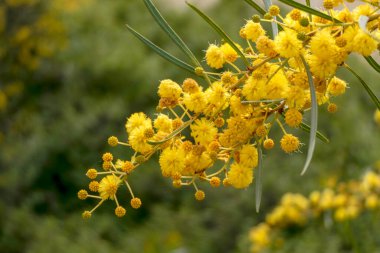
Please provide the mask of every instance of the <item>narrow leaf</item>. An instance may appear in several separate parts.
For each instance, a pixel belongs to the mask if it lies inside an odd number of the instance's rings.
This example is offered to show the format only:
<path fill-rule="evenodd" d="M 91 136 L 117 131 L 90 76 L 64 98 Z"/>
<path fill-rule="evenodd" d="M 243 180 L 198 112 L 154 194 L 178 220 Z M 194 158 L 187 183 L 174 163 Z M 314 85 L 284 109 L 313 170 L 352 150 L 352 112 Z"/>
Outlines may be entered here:
<path fill-rule="evenodd" d="M 250 64 L 246 58 L 243 53 L 235 44 L 227 34 L 210 18 L 200 10 L 191 4 L 189 3 L 186 4 L 192 9 L 208 23 L 224 40 L 238 53 L 243 60 L 245 64 L 247 67 L 251 65 Z"/>
<path fill-rule="evenodd" d="M 325 135 L 318 131 L 316 133 L 317 138 L 324 142 L 324 143 L 328 144 L 330 141 Z M 299 126 L 300 129 L 308 133 L 310 133 L 310 131 L 311 127 L 307 124 L 302 122 L 301 123 Z M 282 113 L 281 116 L 284 117 L 285 117 L 284 113 Z"/>
<path fill-rule="evenodd" d="M 380 110 L 380 102 L 376 95 L 374 93 L 364 80 L 351 68 L 347 65 L 345 65 L 346 69 L 347 69 L 358 79 L 365 89 L 371 98 L 374 102 L 378 109 Z"/>
<path fill-rule="evenodd" d="M 266 103 L 270 103 L 281 102 L 285 100 L 282 98 L 280 99 L 272 99 L 268 100 L 270 99 L 258 100 L 246 100 L 240 102 L 243 104 L 255 104 Z"/>
<path fill-rule="evenodd" d="M 266 14 L 266 11 L 257 4 L 252 0 L 244 0 L 244 1 L 255 9 L 258 13 L 262 15 Z"/>
<path fill-rule="evenodd" d="M 171 133 L 164 139 L 160 141 L 148 141 L 148 144 L 155 145 L 161 144 L 164 143 L 169 140 L 173 138 L 180 133 L 191 124 L 194 120 L 195 119 L 191 119 L 186 122 L 180 127 Z"/>
<path fill-rule="evenodd" d="M 151 0 L 144 0 L 144 2 L 146 6 L 150 12 L 153 17 L 160 26 L 168 35 L 177 46 L 192 60 L 193 64 L 199 67 L 202 66 L 188 47 L 178 35 L 170 26 L 163 17 Z"/>
<path fill-rule="evenodd" d="M 260 209 L 262 193 L 262 165 L 263 161 L 261 145 L 257 145 L 258 147 L 258 166 L 255 178 L 256 178 L 255 183 L 256 183 L 255 188 L 255 198 L 256 212 L 258 213 Z"/>
<path fill-rule="evenodd" d="M 328 144 L 330 142 L 328 138 L 324 135 L 321 132 L 317 131 L 316 135 L 318 139 L 319 139 L 325 143 Z M 310 133 L 310 126 L 304 123 L 301 123 L 299 127 L 301 129 L 308 133 Z"/>
<path fill-rule="evenodd" d="M 380 73 L 380 65 L 370 56 L 366 56 L 368 57 L 364 57 L 367 62 L 371 65 L 373 69 Z"/>
<path fill-rule="evenodd" d="M 152 42 L 136 31 L 131 27 L 127 25 L 127 29 L 137 38 L 163 58 L 181 68 L 194 74 L 194 67 L 186 63 L 172 55 L 156 45 Z"/>
<path fill-rule="evenodd" d="M 369 34 L 368 30 L 367 29 L 367 24 L 369 20 L 369 17 L 364 15 L 360 15 L 358 22 L 359 26 L 362 30 L 368 34 Z"/>
<path fill-rule="evenodd" d="M 315 88 L 314 86 L 312 74 L 311 75 L 310 69 L 306 61 L 302 55 L 301 59 L 305 68 L 308 78 L 309 85 L 311 98 L 311 120 L 310 135 L 309 140 L 308 151 L 306 161 L 302 170 L 301 175 L 303 175 L 307 170 L 309 166 L 312 159 L 315 147 L 317 129 L 318 117 L 318 107 Z"/>
<path fill-rule="evenodd" d="M 312 8 L 292 0 L 278 0 L 278 1 L 303 11 L 313 15 L 318 16 L 327 20 L 334 20 L 334 22 L 338 23 L 342 23 L 342 22 L 324 13 Z"/>

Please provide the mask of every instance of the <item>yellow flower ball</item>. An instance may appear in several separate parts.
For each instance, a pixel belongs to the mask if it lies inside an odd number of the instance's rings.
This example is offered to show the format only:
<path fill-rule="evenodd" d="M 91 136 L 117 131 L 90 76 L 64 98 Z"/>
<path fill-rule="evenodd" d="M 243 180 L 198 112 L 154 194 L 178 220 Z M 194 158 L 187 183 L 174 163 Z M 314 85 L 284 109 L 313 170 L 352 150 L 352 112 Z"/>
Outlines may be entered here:
<path fill-rule="evenodd" d="M 293 127 L 298 127 L 302 122 L 302 117 L 303 119 L 302 113 L 298 111 L 298 110 L 294 108 L 290 108 L 285 114 L 285 122 L 288 126 Z"/>
<path fill-rule="evenodd" d="M 132 207 L 132 208 L 137 209 L 141 207 L 142 203 L 140 199 L 141 198 L 134 197 L 136 198 L 132 198 L 130 202 L 130 203 Z"/>
<path fill-rule="evenodd" d="M 99 186 L 98 193 L 99 191 L 100 197 L 104 200 L 105 200 L 109 198 L 112 200 L 113 200 L 116 193 L 121 182 L 121 180 L 117 177 L 114 175 L 109 175 L 105 177 L 100 181 Z"/>
<path fill-rule="evenodd" d="M 196 200 L 201 201 L 205 199 L 205 195 L 204 191 L 200 190 L 197 190 L 195 194 L 195 196 L 194 194 Z"/>
<path fill-rule="evenodd" d="M 299 139 L 295 136 L 291 134 L 285 134 L 282 138 L 280 142 L 281 147 L 283 151 L 287 152 L 285 153 L 290 153 L 295 151 L 299 149 L 300 145 L 300 143 Z"/>
<path fill-rule="evenodd" d="M 235 162 L 231 165 L 230 169 L 227 174 L 229 184 L 234 187 L 240 189 L 248 187 L 252 182 L 253 180 L 253 169 L 249 167 L 247 167 L 241 164 L 239 164 Z"/>
<path fill-rule="evenodd" d="M 117 206 L 119 207 L 116 207 L 115 211 L 115 215 L 120 218 L 124 216 L 126 213 L 125 207 L 124 209 L 122 206 Z"/>
<path fill-rule="evenodd" d="M 225 62 L 225 60 L 222 49 L 221 48 L 214 44 L 211 44 L 206 51 L 206 61 L 209 66 L 213 68 L 218 69 L 222 68 Z"/>

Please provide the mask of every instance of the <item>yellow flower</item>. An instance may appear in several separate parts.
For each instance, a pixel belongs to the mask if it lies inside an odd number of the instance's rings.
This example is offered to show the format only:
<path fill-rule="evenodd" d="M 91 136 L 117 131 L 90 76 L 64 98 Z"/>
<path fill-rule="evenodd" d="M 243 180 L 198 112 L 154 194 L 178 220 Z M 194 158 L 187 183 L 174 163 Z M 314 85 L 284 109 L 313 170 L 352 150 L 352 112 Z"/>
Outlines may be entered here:
<path fill-rule="evenodd" d="M 243 87 L 242 93 L 246 98 L 248 100 L 260 100 L 264 98 L 265 96 L 265 89 L 266 79 L 256 79 L 251 76 L 246 80 L 246 81 Z"/>
<path fill-rule="evenodd" d="M 311 56 L 307 57 L 308 63 L 310 67 L 311 71 L 315 76 L 323 79 L 328 77 L 334 74 L 337 68 L 337 64 L 334 59 L 330 59 L 326 60 L 319 58 L 318 57 L 314 55 L 309 55 Z"/>
<path fill-rule="evenodd" d="M 210 44 L 206 52 L 206 61 L 209 66 L 213 68 L 218 69 L 222 68 L 225 62 L 225 60 L 222 49 L 221 48 L 214 44 Z"/>
<path fill-rule="evenodd" d="M 179 99 L 182 92 L 182 90 L 180 86 L 175 82 L 169 79 L 164 79 L 166 80 L 161 81 L 159 85 L 158 91 L 158 95 L 162 98 L 166 98 L 171 100 L 172 101 L 176 101 Z"/>
<path fill-rule="evenodd" d="M 325 29 L 321 30 L 322 31 L 317 32 L 315 36 L 311 39 L 310 44 L 310 48 L 311 52 L 321 60 L 325 60 L 333 58 L 337 53 L 339 49 L 335 44 L 335 40 L 332 35 L 331 35 L 329 30 Z"/>
<path fill-rule="evenodd" d="M 301 88 L 297 86 L 291 86 L 287 95 L 287 99 L 286 101 L 287 105 L 291 108 L 296 108 L 300 109 L 301 108 L 305 105 L 307 97 L 305 91 Z"/>
<path fill-rule="evenodd" d="M 175 148 L 167 147 L 161 154 L 159 160 L 159 162 L 161 169 L 163 175 L 169 177 L 176 173 L 178 173 L 182 174 L 182 172 L 185 166 L 185 154 L 183 150 L 179 148 Z"/>
<path fill-rule="evenodd" d="M 346 82 L 336 77 L 332 78 L 328 85 L 327 90 L 329 93 L 330 94 L 334 96 L 337 96 L 345 93 L 346 87 Z"/>
<path fill-rule="evenodd" d="M 196 200 L 200 201 L 204 200 L 205 196 L 205 195 L 204 191 L 200 190 L 197 190 L 195 194 L 195 196 L 194 194 Z"/>
<path fill-rule="evenodd" d="M 140 113 L 135 113 L 133 114 L 129 117 L 125 126 L 128 134 L 129 134 L 135 129 L 139 127 L 143 127 L 146 128 L 151 127 L 151 119 L 146 116 L 143 112 L 138 112 Z"/>
<path fill-rule="evenodd" d="M 299 149 L 300 144 L 299 139 L 295 136 L 291 134 L 285 134 L 282 138 L 280 142 L 281 146 L 281 147 L 286 153 L 290 153 L 295 151 Z"/>
<path fill-rule="evenodd" d="M 275 70 L 276 72 L 278 68 L 277 66 L 272 66 L 269 73 L 269 76 L 272 76 L 271 80 L 269 81 L 265 87 L 265 91 L 266 95 L 265 98 L 269 99 L 273 99 L 284 98 L 288 92 L 289 87 L 288 86 L 288 79 L 287 79 L 282 71 L 278 71 L 275 75 Z"/>
<path fill-rule="evenodd" d="M 124 209 L 122 206 L 117 206 L 115 210 L 115 215 L 120 218 L 124 216 L 126 213 L 125 207 Z"/>
<path fill-rule="evenodd" d="M 187 93 L 196 93 L 202 91 L 202 87 L 200 87 L 198 83 L 193 79 L 192 78 L 188 78 L 184 80 L 182 86 L 183 91 Z"/>
<path fill-rule="evenodd" d="M 192 175 L 199 172 L 203 171 L 207 168 L 213 165 L 211 158 L 207 153 L 208 152 L 203 152 L 203 153 L 199 155 L 195 155 L 193 151 L 190 154 L 186 156 L 186 160 L 185 163 L 186 165 L 184 171 L 184 175 Z"/>
<path fill-rule="evenodd" d="M 352 50 L 364 56 L 370 56 L 377 48 L 378 43 L 369 35 L 362 30 L 358 28 L 358 32 L 354 38 L 353 42 L 352 43 Z"/>
<path fill-rule="evenodd" d="M 195 113 L 201 113 L 205 108 L 207 104 L 207 99 L 204 93 L 200 91 L 200 92 L 193 93 L 189 94 L 190 93 L 185 93 L 183 99 L 183 103 L 185 104 L 186 108 Z"/>
<path fill-rule="evenodd" d="M 204 112 L 206 115 L 210 115 L 212 116 L 216 113 L 218 113 L 223 109 L 227 107 L 227 98 L 228 100 L 230 94 L 227 91 L 223 86 L 221 82 L 214 82 L 211 86 L 211 87 L 206 90 L 205 93 L 207 99 L 208 105 Z"/>
<path fill-rule="evenodd" d="M 253 244 L 256 245 L 256 244 L 262 247 L 265 246 L 269 245 L 270 241 L 270 228 L 267 224 L 263 223 L 262 223 L 250 230 L 249 237 Z"/>
<path fill-rule="evenodd" d="M 266 36 L 261 36 L 257 39 L 256 43 L 256 47 L 260 53 L 261 53 L 269 57 L 273 57 L 277 55 L 277 53 L 275 50 L 275 45 L 274 41 L 270 39 Z"/>
<path fill-rule="evenodd" d="M 153 148 L 152 145 L 148 144 L 147 141 L 148 139 L 145 134 L 147 129 L 149 129 L 150 128 L 139 127 L 133 131 L 132 132 L 129 136 L 128 141 L 129 139 L 129 143 L 134 150 L 143 154 L 150 152 Z"/>
<path fill-rule="evenodd" d="M 116 193 L 121 182 L 121 180 L 117 177 L 114 175 L 109 175 L 105 177 L 100 181 L 99 186 L 98 193 L 99 191 L 100 197 L 104 200 L 105 200 L 109 198 L 112 200 L 113 200 Z"/>
<path fill-rule="evenodd" d="M 265 35 L 265 31 L 259 23 L 256 23 L 251 20 L 249 20 L 246 24 L 243 29 L 245 34 L 246 38 L 253 41 L 254 42 L 261 36 Z"/>
<path fill-rule="evenodd" d="M 285 114 L 285 120 L 286 124 L 290 126 L 291 127 L 297 127 L 301 124 L 302 120 L 302 115 L 297 109 L 293 108 L 290 108 Z"/>
<path fill-rule="evenodd" d="M 162 131 L 168 133 L 170 133 L 172 130 L 172 121 L 167 115 L 163 114 L 160 113 L 154 121 L 154 126 L 157 130 Z"/>
<path fill-rule="evenodd" d="M 239 189 L 248 187 L 252 182 L 253 180 L 253 169 L 249 167 L 247 167 L 241 164 L 239 164 L 235 162 L 231 165 L 230 169 L 227 174 L 228 180 L 229 183 L 234 187 Z"/>
<path fill-rule="evenodd" d="M 214 140 L 217 134 L 218 130 L 214 125 L 214 123 L 210 121 L 205 118 L 200 118 L 202 119 L 198 119 L 190 126 L 191 130 L 191 136 L 194 137 L 195 141 L 201 145 L 206 146 L 212 141 Z"/>
<path fill-rule="evenodd" d="M 132 208 L 137 209 L 141 207 L 142 203 L 140 199 L 140 198 L 135 197 L 131 199 L 130 203 L 132 207 Z"/>
<path fill-rule="evenodd" d="M 238 54 L 237 53 L 228 43 L 224 43 L 220 48 L 223 54 L 223 56 L 226 61 L 233 62 L 238 58 Z M 236 44 L 236 46 L 240 47 L 240 46 Z"/>
<path fill-rule="evenodd" d="M 380 110 L 378 109 L 377 109 L 374 114 L 374 120 L 380 127 Z"/>
<path fill-rule="evenodd" d="M 244 145 L 243 145 L 239 153 L 240 161 L 239 163 L 243 166 L 247 167 L 252 168 L 256 167 L 258 164 L 258 153 L 257 149 L 253 146 L 248 144 Z"/>
<path fill-rule="evenodd" d="M 286 58 L 297 57 L 301 54 L 303 46 L 301 41 L 297 39 L 297 33 L 291 30 L 287 30 L 285 31 L 281 31 L 275 39 L 276 48 L 277 54 L 278 52 L 281 56 Z"/>

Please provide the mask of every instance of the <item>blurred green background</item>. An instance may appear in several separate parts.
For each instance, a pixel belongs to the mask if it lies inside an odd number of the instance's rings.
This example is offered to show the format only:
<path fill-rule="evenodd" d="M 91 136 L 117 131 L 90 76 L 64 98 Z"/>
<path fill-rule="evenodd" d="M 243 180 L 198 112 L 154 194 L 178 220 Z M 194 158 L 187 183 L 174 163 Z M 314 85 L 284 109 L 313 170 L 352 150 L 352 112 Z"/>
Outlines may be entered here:
<path fill-rule="evenodd" d="M 325 107 L 321 108 L 319 128 L 332 140 L 328 145 L 318 141 L 314 158 L 308 173 L 302 178 L 299 174 L 306 154 L 285 155 L 277 148 L 265 155 L 263 201 L 260 213 L 254 211 L 254 187 L 241 191 L 227 188 L 212 189 L 207 185 L 202 186 L 207 196 L 203 203 L 194 201 L 192 189 L 172 189 L 170 180 L 162 178 L 156 159 L 142 167 L 130 179 L 135 192 L 143 201 L 143 207 L 136 211 L 128 208 L 126 217 L 119 219 L 113 214 L 113 206 L 110 202 L 104 205 L 87 221 L 82 220 L 81 213 L 95 204 L 91 201 L 79 201 L 76 196 L 77 191 L 87 185 L 88 180 L 84 175 L 88 167 L 101 167 L 101 153 L 111 150 L 107 145 L 107 137 L 114 134 L 122 140 L 128 139 L 124 130 L 125 119 L 133 112 L 143 111 L 152 116 L 158 98 L 155 91 L 160 80 L 168 78 L 181 82 L 188 75 L 156 55 L 128 33 L 125 27 L 127 23 L 165 49 L 179 57 L 181 53 L 159 28 L 140 0 L 114 0 L 110 1 L 90 0 L 0 0 L 0 206 L 0 252 L 47 252 L 177 252 L 247 252 L 249 248 L 247 237 L 249 228 L 261 221 L 285 192 L 307 193 L 315 189 L 320 189 L 334 178 L 338 181 L 357 177 L 380 158 L 380 132 L 373 120 L 374 105 L 359 83 L 348 72 L 338 72 L 350 85 L 346 95 L 334 100 L 341 109 L 334 115 L 328 114 Z M 169 22 L 174 27 L 201 60 L 208 44 L 221 39 L 195 14 L 162 0 L 156 2 Z M 239 28 L 255 12 L 242 1 L 209 1 L 206 11 L 237 41 Z M 295 239 L 292 243 L 299 252 L 322 252 L 321 248 L 309 246 L 316 244 L 327 245 L 332 231 L 306 229 L 301 243 Z M 349 61 L 379 95 L 380 89 L 378 84 L 379 76 L 362 59 L 353 57 Z M 128 151 L 118 146 L 111 151 L 123 158 L 128 156 Z M 309 137 L 297 131 L 305 144 Z M 330 247 L 329 252 L 341 252 L 339 247 Z M 339 238 L 334 238 L 334 243 L 339 244 Z"/>

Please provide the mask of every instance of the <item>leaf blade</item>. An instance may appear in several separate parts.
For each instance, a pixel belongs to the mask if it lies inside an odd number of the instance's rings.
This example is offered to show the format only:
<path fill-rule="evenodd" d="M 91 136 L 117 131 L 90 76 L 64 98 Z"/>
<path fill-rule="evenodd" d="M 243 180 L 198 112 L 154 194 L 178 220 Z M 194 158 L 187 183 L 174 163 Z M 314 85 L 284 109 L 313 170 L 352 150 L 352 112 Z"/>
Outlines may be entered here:
<path fill-rule="evenodd" d="M 380 65 L 370 56 L 366 56 L 368 57 L 364 57 L 365 59 L 370 65 L 374 70 L 380 73 Z"/>
<path fill-rule="evenodd" d="M 330 141 L 324 134 L 317 130 L 316 134 L 317 138 L 321 140 L 322 141 L 327 144 L 331 142 Z M 308 133 L 310 133 L 310 129 L 311 127 L 307 124 L 303 122 L 301 122 L 299 126 L 300 129 Z M 279 114 L 283 117 L 285 117 L 284 113 L 281 113 L 283 114 Z"/>
<path fill-rule="evenodd" d="M 309 67 L 306 61 L 302 55 L 301 59 L 305 68 L 308 78 L 310 92 L 311 98 L 311 123 L 310 130 L 309 143 L 307 156 L 306 161 L 302 170 L 301 175 L 303 175 L 307 170 L 309 166 L 312 159 L 315 147 L 318 119 L 318 107 L 315 88 L 314 85 L 313 78 Z"/>
<path fill-rule="evenodd" d="M 325 135 L 318 131 L 316 133 L 317 138 L 324 142 L 324 143 L 328 144 L 330 141 Z M 299 127 L 301 129 L 308 133 L 310 133 L 310 126 L 305 123 L 302 122 Z"/>
<path fill-rule="evenodd" d="M 334 22 L 338 23 L 342 23 L 341 21 L 331 17 L 328 15 L 324 13 L 307 6 L 300 3 L 296 2 L 292 0 L 278 0 L 278 1 L 303 11 L 313 15 L 318 16 L 325 19 L 330 20 L 334 20 Z"/>
<path fill-rule="evenodd" d="M 263 156 L 262 152 L 261 145 L 258 145 L 258 163 L 257 174 L 255 182 L 256 183 L 255 188 L 255 200 L 256 212 L 258 213 L 260 209 L 262 194 L 262 170 Z"/>
<path fill-rule="evenodd" d="M 172 55 L 156 45 L 148 39 L 139 33 L 131 27 L 128 25 L 126 25 L 128 30 L 137 38 L 163 58 L 181 68 L 194 74 L 194 67 L 186 63 Z"/>
<path fill-rule="evenodd" d="M 153 17 L 159 25 L 167 34 L 178 47 L 190 58 L 194 65 L 201 67 L 200 63 L 192 52 L 189 48 L 179 36 L 171 27 L 163 17 L 151 0 L 144 0 L 144 2 L 147 8 L 150 12 Z"/>
<path fill-rule="evenodd" d="M 251 0 L 244 0 L 244 1 L 255 9 L 258 13 L 262 15 L 266 14 L 266 11 L 253 1 Z"/>
<path fill-rule="evenodd" d="M 247 67 L 251 65 L 250 64 L 243 53 L 235 44 L 231 39 L 215 22 L 209 17 L 196 7 L 193 5 L 189 3 L 186 4 L 192 9 L 208 23 L 224 40 L 236 51 L 243 60 L 245 64 Z"/>
<path fill-rule="evenodd" d="M 195 119 L 190 119 L 182 125 L 182 126 L 175 130 L 167 136 L 166 137 L 166 138 L 160 141 L 147 141 L 147 143 L 152 145 L 156 145 L 164 143 L 174 137 L 180 133 L 191 124 L 194 120 Z"/>
<path fill-rule="evenodd" d="M 351 68 L 347 65 L 345 65 L 345 68 L 349 70 L 359 81 L 367 92 L 379 110 L 380 110 L 380 102 L 376 95 L 374 93 L 365 81 Z"/>

